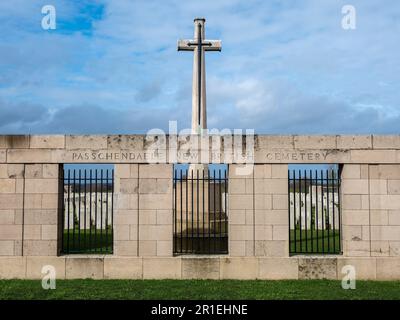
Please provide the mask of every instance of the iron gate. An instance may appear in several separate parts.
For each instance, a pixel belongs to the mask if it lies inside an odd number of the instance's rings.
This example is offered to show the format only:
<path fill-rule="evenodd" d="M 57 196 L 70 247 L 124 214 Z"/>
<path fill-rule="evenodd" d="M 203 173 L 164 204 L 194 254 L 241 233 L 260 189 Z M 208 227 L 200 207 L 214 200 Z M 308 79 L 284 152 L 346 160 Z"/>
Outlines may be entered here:
<path fill-rule="evenodd" d="M 76 253 L 112 253 L 113 249 L 113 203 L 114 181 L 114 170 L 86 170 L 64 169 L 62 178 L 64 187 L 63 216 L 62 252 L 67 254 Z"/>
<path fill-rule="evenodd" d="M 336 254 L 341 253 L 341 217 L 340 194 L 340 182 L 339 171 L 336 169 L 329 169 L 325 170 L 289 170 L 288 176 L 289 206 L 289 232 L 290 254 Z"/>
<path fill-rule="evenodd" d="M 174 254 L 223 254 L 228 253 L 228 226 L 227 203 L 228 185 L 227 170 L 212 170 L 202 170 L 197 172 L 185 170 L 174 170 L 174 235 Z"/>

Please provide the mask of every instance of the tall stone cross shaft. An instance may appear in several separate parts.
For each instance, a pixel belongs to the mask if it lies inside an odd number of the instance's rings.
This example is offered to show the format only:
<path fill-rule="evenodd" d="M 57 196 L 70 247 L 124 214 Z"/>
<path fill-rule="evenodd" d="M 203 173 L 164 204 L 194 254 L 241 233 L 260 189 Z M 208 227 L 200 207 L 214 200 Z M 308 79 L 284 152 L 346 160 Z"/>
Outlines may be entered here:
<path fill-rule="evenodd" d="M 205 18 L 194 18 L 194 40 L 178 40 L 178 51 L 194 51 L 193 69 L 192 92 L 192 134 L 200 134 L 202 130 L 207 128 L 206 96 L 205 59 L 205 51 L 221 51 L 221 40 L 205 40 Z"/>

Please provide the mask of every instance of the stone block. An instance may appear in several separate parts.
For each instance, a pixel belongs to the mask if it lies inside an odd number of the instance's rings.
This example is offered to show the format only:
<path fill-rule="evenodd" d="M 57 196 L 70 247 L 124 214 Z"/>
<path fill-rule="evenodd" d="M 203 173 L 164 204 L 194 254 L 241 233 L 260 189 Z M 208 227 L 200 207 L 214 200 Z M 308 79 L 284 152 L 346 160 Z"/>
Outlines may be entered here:
<path fill-rule="evenodd" d="M 395 225 L 399 226 L 400 224 L 400 210 L 389 210 L 388 213 L 388 217 L 389 225 Z"/>
<path fill-rule="evenodd" d="M 264 194 L 256 194 L 254 195 L 255 209 L 258 210 L 270 210 L 273 208 L 272 205 L 272 195 Z M 252 209 L 252 207 L 248 207 L 250 208 L 245 208 L 248 209 Z M 232 208 L 232 207 L 233 206 L 229 207 Z"/>
<path fill-rule="evenodd" d="M 246 194 L 246 181 L 250 179 L 230 179 L 229 182 L 229 194 Z M 251 179 L 250 181 L 252 181 Z"/>
<path fill-rule="evenodd" d="M 58 179 L 59 177 L 59 164 L 43 164 L 43 178 L 48 179 Z"/>
<path fill-rule="evenodd" d="M 57 256 L 58 252 L 57 243 L 57 241 L 51 240 L 25 240 L 23 243 L 23 252 L 25 256 Z"/>
<path fill-rule="evenodd" d="M 299 136 L 295 135 L 294 138 L 294 143 L 295 149 L 336 149 L 336 136 L 321 135 L 311 136 L 303 135 L 305 136 Z"/>
<path fill-rule="evenodd" d="M 255 228 L 255 240 L 273 240 L 273 226 L 269 225 L 256 225 Z M 251 230 L 249 225 L 248 229 Z M 247 238 L 250 239 L 252 238 Z M 245 240 L 247 239 L 242 239 Z"/>
<path fill-rule="evenodd" d="M 337 280 L 337 258 L 299 258 L 299 266 L 298 270 L 299 274 L 299 279 L 328 279 Z"/>
<path fill-rule="evenodd" d="M 245 280 L 256 279 L 258 274 L 258 258 L 252 257 L 240 258 L 226 257 L 221 257 L 220 262 L 220 279 L 234 279 Z"/>
<path fill-rule="evenodd" d="M 128 241 L 120 241 L 114 240 L 114 249 L 113 251 L 116 256 L 137 256 L 138 254 L 138 243 L 139 242 L 130 240 Z"/>
<path fill-rule="evenodd" d="M 369 188 L 368 180 L 366 179 L 343 179 L 341 185 L 343 194 L 367 194 L 369 193 L 368 186 Z"/>
<path fill-rule="evenodd" d="M 369 225 L 369 211 L 367 210 L 342 210 L 342 224 L 345 226 L 354 226 Z"/>
<path fill-rule="evenodd" d="M 0 150 L 0 163 L 5 163 L 7 158 L 7 150 Z"/>
<path fill-rule="evenodd" d="M 138 210 L 117 210 L 114 216 L 114 225 L 126 225 L 137 224 L 138 220 Z"/>
<path fill-rule="evenodd" d="M 396 151 L 394 150 L 351 150 L 350 153 L 351 162 L 356 163 L 395 163 L 396 161 Z"/>
<path fill-rule="evenodd" d="M 43 193 L 58 193 L 58 187 L 59 183 L 58 179 L 26 179 L 25 184 L 25 192 L 28 193 L 36 193 L 34 194 Z"/>
<path fill-rule="evenodd" d="M 42 268 L 45 266 L 51 266 L 55 268 L 56 275 L 56 279 L 65 279 L 65 257 L 43 257 L 37 256 L 39 257 L 27 257 L 26 277 L 28 279 L 42 279 L 45 274 L 42 273 Z"/>
<path fill-rule="evenodd" d="M 343 240 L 343 255 L 347 257 L 365 257 L 370 256 L 370 241 L 349 241 Z"/>
<path fill-rule="evenodd" d="M 143 135 L 109 135 L 107 138 L 107 148 L 110 149 L 127 149 L 137 151 L 139 151 L 143 150 L 144 146 L 144 142 L 145 136 Z"/>
<path fill-rule="evenodd" d="M 204 258 L 202 257 L 190 258 L 182 257 L 182 279 L 220 279 L 220 258 Z"/>
<path fill-rule="evenodd" d="M 172 240 L 172 226 L 170 225 L 141 225 L 139 229 L 139 239 L 142 240 Z"/>
<path fill-rule="evenodd" d="M 114 257 L 108 256 L 104 258 L 104 279 L 143 279 L 143 262 L 142 258 L 138 257 Z"/>
<path fill-rule="evenodd" d="M 0 148 L 11 149 L 29 148 L 29 142 L 30 138 L 29 135 L 4 135 L 0 136 Z"/>
<path fill-rule="evenodd" d="M 249 225 L 231 225 L 230 228 L 229 234 L 230 240 L 234 241 L 241 240 L 249 240 L 253 239 L 253 226 Z"/>
<path fill-rule="evenodd" d="M 386 181 L 388 180 L 375 179 L 371 179 L 369 180 L 370 190 L 370 194 L 387 194 L 388 192 L 388 182 L 395 181 L 397 180 L 392 180 Z M 393 193 L 391 194 L 395 194 L 397 193 Z"/>
<path fill-rule="evenodd" d="M 15 214 L 14 210 L 1 210 L 0 208 L 0 225 L 10 225 L 14 224 L 15 220 Z"/>
<path fill-rule="evenodd" d="M 139 198 L 139 209 L 172 209 L 172 195 L 170 194 L 141 194 Z"/>
<path fill-rule="evenodd" d="M 229 252 L 230 256 L 236 257 L 239 256 L 245 256 L 246 254 L 246 242 L 244 241 L 234 241 L 230 239 L 229 240 Z"/>
<path fill-rule="evenodd" d="M 257 179 L 268 179 L 272 177 L 272 165 L 270 164 L 258 164 L 254 165 L 254 178 Z"/>
<path fill-rule="evenodd" d="M 388 192 L 386 193 L 393 195 L 400 195 L 400 180 L 387 180 L 387 184 Z M 381 179 L 380 181 L 382 181 Z M 385 181 L 384 179 L 383 181 Z"/>
<path fill-rule="evenodd" d="M 172 179 L 172 165 L 170 164 L 147 164 L 145 165 L 139 165 L 139 177 L 142 178 L 146 179 L 157 178 Z"/>
<path fill-rule="evenodd" d="M 114 171 L 115 179 L 130 178 L 131 178 L 131 165 L 129 164 L 115 164 Z"/>
<path fill-rule="evenodd" d="M 24 230 L 24 240 L 41 240 L 41 225 L 25 225 L 23 226 Z"/>
<path fill-rule="evenodd" d="M 289 258 L 259 258 L 259 266 L 258 279 L 267 280 L 295 279 L 298 279 L 298 259 L 291 257 Z"/>
<path fill-rule="evenodd" d="M 25 212 L 24 217 L 24 221 L 26 225 L 33 225 L 37 224 L 41 225 L 44 224 L 49 225 L 53 225 L 57 224 L 58 220 L 58 213 L 57 209 L 26 209 Z"/>
<path fill-rule="evenodd" d="M 390 255 L 390 250 L 389 241 L 377 241 L 373 240 L 372 242 L 371 240 L 371 253 L 370 255 L 374 257 L 386 257 Z"/>
<path fill-rule="evenodd" d="M 44 209 L 57 209 L 59 206 L 58 200 L 59 202 L 58 194 L 42 194 L 41 197 L 41 208 Z M 36 198 L 34 198 L 38 195 L 32 194 L 30 195 L 26 195 L 26 197 L 30 196 L 33 201 L 36 199 L 37 203 L 36 204 L 40 203 L 39 202 L 38 197 Z"/>
<path fill-rule="evenodd" d="M 343 194 L 342 199 L 342 209 L 345 210 L 354 210 L 361 209 L 361 196 L 359 195 L 351 195 Z"/>
<path fill-rule="evenodd" d="M 181 258 L 171 257 L 147 257 L 143 259 L 143 279 L 181 279 L 182 275 L 181 274 Z"/>
<path fill-rule="evenodd" d="M 41 225 L 41 239 L 44 240 L 58 240 L 58 226 L 56 225 Z"/>
<path fill-rule="evenodd" d="M 288 225 L 273 225 L 273 231 L 272 229 L 273 236 L 273 240 L 288 240 L 289 238 L 289 234 Z"/>
<path fill-rule="evenodd" d="M 26 258 L 24 257 L 1 257 L 0 260 L 0 279 L 24 279 L 26 275 Z"/>
<path fill-rule="evenodd" d="M 67 135 L 66 138 L 66 149 L 68 150 L 79 149 L 90 149 L 92 150 L 107 149 L 107 136 L 101 135 L 95 136 L 97 135 Z"/>
<path fill-rule="evenodd" d="M 130 226 L 128 225 L 114 225 L 113 230 L 114 228 L 114 238 L 116 241 L 121 240 L 130 240 Z"/>
<path fill-rule="evenodd" d="M 22 235 L 22 226 L 20 225 L 0 225 L 0 240 L 16 240 L 21 239 Z"/>
<path fill-rule="evenodd" d="M 42 164 L 27 164 L 25 168 L 25 178 L 29 179 L 38 178 L 43 178 L 43 168 Z"/>
<path fill-rule="evenodd" d="M 288 194 L 288 180 L 287 178 L 285 179 L 264 179 L 264 193 L 269 194 Z"/>
<path fill-rule="evenodd" d="M 115 208 L 118 210 L 137 210 L 138 208 L 138 195 L 136 194 L 116 194 L 115 197 Z"/>
<path fill-rule="evenodd" d="M 349 265 L 355 268 L 356 275 L 356 280 L 376 280 L 376 258 L 343 258 L 339 257 L 337 260 L 337 270 L 338 280 L 341 280 L 347 274 L 342 272 L 343 267 Z"/>
<path fill-rule="evenodd" d="M 14 249 L 14 247 L 15 245 L 13 240 L 0 240 L 0 256 L 12 256 L 16 255 Z M 0 258 L 0 262 L 1 264 L 1 260 Z M 1 274 L 0 276 L 1 278 Z"/>
<path fill-rule="evenodd" d="M 144 225 L 156 225 L 157 223 L 157 210 L 153 209 L 154 210 L 140 210 L 139 219 L 139 224 Z"/>
<path fill-rule="evenodd" d="M 157 210 L 156 217 L 156 224 L 159 225 L 172 225 L 173 221 L 173 214 L 172 210 Z"/>
<path fill-rule="evenodd" d="M 258 240 L 259 241 L 255 241 L 255 255 L 257 256 L 278 257 L 288 257 L 289 253 L 289 245 L 288 241 L 274 240 L 270 241 Z"/>
<path fill-rule="evenodd" d="M 52 150 L 48 149 L 7 149 L 7 162 L 10 163 L 52 163 Z"/>
<path fill-rule="evenodd" d="M 400 135 L 373 135 L 373 148 L 376 149 L 400 149 Z"/>
<path fill-rule="evenodd" d="M 155 240 L 139 240 L 139 256 L 157 256 L 157 241 Z M 153 237 L 156 235 L 153 235 L 149 237 Z"/>
<path fill-rule="evenodd" d="M 11 193 L 15 193 L 16 191 L 16 179 L 0 179 L 0 194 Z"/>
<path fill-rule="evenodd" d="M 30 138 L 30 148 L 35 149 L 35 148 L 42 149 L 61 149 L 65 148 L 65 136 L 63 135 L 32 135 Z"/>
<path fill-rule="evenodd" d="M 68 256 L 70 257 L 66 257 L 66 279 L 104 279 L 104 258 L 84 257 L 74 257 Z"/>
<path fill-rule="evenodd" d="M 377 179 L 396 180 L 400 180 L 400 165 L 380 164 L 382 165 L 370 165 L 370 179 Z"/>
<path fill-rule="evenodd" d="M 389 258 L 381 258 L 377 259 L 376 272 L 377 276 L 377 280 L 399 280 L 400 278 L 400 258 L 396 258 L 393 257 Z"/>
<path fill-rule="evenodd" d="M 246 223 L 246 211 L 244 210 L 230 210 L 230 212 L 229 223 L 232 225 L 245 225 Z"/>
<path fill-rule="evenodd" d="M 371 221 L 371 225 L 389 225 L 389 215 L 387 210 L 371 210 L 370 213 Z"/>
<path fill-rule="evenodd" d="M 11 179 L 15 179 L 20 178 L 20 179 L 24 178 L 24 165 L 22 164 L 7 164 L 7 177 Z"/>
<path fill-rule="evenodd" d="M 255 148 L 266 149 L 294 149 L 294 139 L 293 135 L 256 135 L 255 138 Z"/>
<path fill-rule="evenodd" d="M 157 241 L 157 251 L 156 255 L 159 256 L 172 256 L 173 254 L 173 243 L 172 239 L 170 240 L 165 240 Z"/>
<path fill-rule="evenodd" d="M 400 241 L 400 226 L 371 226 L 371 240 L 375 240 L 384 241 L 393 240 Z"/>
<path fill-rule="evenodd" d="M 400 209 L 400 195 L 371 195 L 370 197 L 370 201 L 371 209 L 384 209 L 393 210 Z"/>
<path fill-rule="evenodd" d="M 389 244 L 389 256 L 398 257 L 400 256 L 400 241 L 390 241 Z"/>
<path fill-rule="evenodd" d="M 337 138 L 337 148 L 340 149 L 347 149 L 345 150 L 354 149 L 371 149 L 372 147 L 372 136 L 370 135 L 356 135 L 352 136 L 338 135 Z"/>
<path fill-rule="evenodd" d="M 283 179 L 287 180 L 288 176 L 288 165 L 286 164 L 272 164 L 272 169 L 271 178 L 274 179 Z"/>
<path fill-rule="evenodd" d="M 288 209 L 288 195 L 281 195 L 273 194 L 272 197 L 272 208 L 275 209 Z"/>
<path fill-rule="evenodd" d="M 23 205 L 23 198 L 22 194 L 0 194 L 0 208 L 4 210 L 11 209 L 22 209 Z"/>

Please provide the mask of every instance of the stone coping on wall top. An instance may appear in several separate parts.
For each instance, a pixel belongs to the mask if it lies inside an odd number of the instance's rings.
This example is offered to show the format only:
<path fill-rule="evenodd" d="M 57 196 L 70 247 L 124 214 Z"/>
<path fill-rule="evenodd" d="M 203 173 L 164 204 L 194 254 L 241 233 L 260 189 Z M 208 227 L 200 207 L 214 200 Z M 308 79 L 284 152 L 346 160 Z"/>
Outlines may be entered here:
<path fill-rule="evenodd" d="M 3 135 L 0 139 L 0 163 L 141 163 L 145 164 L 154 163 L 253 163 L 257 164 L 278 163 L 349 163 L 360 164 L 365 163 L 372 164 L 377 163 L 396 164 L 400 163 L 400 135 L 381 136 L 371 135 L 348 136 L 344 135 L 256 135 L 253 140 L 248 141 L 245 136 L 236 136 L 236 140 L 230 135 L 222 136 L 221 140 L 216 142 L 210 135 L 208 145 L 201 143 L 198 148 L 199 136 L 195 135 L 184 136 L 177 140 L 172 135 L 164 139 L 159 136 L 129 135 L 13 135 L 7 136 Z M 253 142 L 254 148 L 250 147 Z"/>

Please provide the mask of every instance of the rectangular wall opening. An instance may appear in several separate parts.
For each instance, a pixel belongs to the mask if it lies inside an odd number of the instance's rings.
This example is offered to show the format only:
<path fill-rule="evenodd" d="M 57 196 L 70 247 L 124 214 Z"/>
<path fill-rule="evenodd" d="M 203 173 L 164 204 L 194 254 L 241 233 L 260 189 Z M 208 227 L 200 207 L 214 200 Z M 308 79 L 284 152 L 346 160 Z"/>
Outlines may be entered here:
<path fill-rule="evenodd" d="M 289 211 L 289 251 L 291 255 L 300 254 L 340 254 L 342 250 L 341 243 L 341 228 L 340 169 L 338 165 L 290 165 L 288 175 Z"/>
<path fill-rule="evenodd" d="M 205 170 L 201 170 L 193 169 L 187 165 L 176 165 L 174 168 L 174 198 L 173 202 L 174 214 L 174 242 L 173 247 L 175 255 L 188 254 L 228 254 L 228 214 L 227 210 L 228 180 L 228 171 L 226 165 L 211 165 Z"/>
<path fill-rule="evenodd" d="M 62 254 L 112 254 L 113 250 L 113 225 L 114 183 L 114 165 L 90 164 L 91 165 L 80 164 L 65 164 L 63 169 L 61 178 L 63 185 L 63 209 Z"/>

